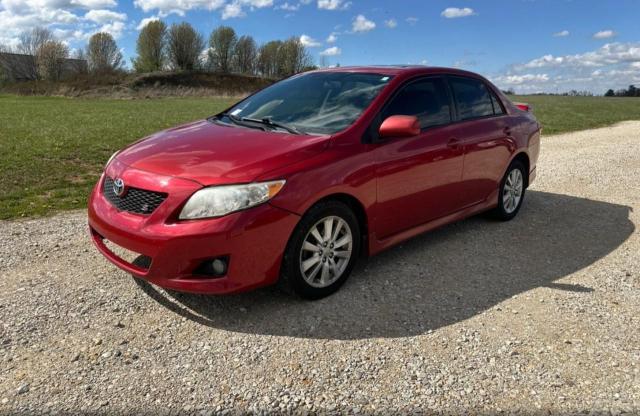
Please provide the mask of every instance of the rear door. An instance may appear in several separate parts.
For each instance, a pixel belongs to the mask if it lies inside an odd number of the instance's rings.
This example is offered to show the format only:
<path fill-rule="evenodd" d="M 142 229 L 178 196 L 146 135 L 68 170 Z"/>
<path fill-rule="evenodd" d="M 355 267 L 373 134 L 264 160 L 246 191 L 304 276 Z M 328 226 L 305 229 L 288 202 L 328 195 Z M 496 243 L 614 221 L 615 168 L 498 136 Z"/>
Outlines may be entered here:
<path fill-rule="evenodd" d="M 499 100 L 484 81 L 475 78 L 454 76 L 449 76 L 448 81 L 455 100 L 457 125 L 456 135 L 462 142 L 464 149 L 464 164 L 462 181 L 461 208 L 467 207 L 486 200 L 498 187 L 511 154 L 514 144 L 509 123 L 509 118 Z"/>
<path fill-rule="evenodd" d="M 381 239 L 448 214 L 455 210 L 458 204 L 462 173 L 463 154 L 452 133 L 452 103 L 444 77 L 427 77 L 412 81 L 401 88 L 385 107 L 374 124 L 375 132 L 382 121 L 393 115 L 414 115 L 419 118 L 421 125 L 421 133 L 416 137 L 390 138 L 376 144 L 375 153 L 378 196 L 376 215 L 376 235 Z"/>

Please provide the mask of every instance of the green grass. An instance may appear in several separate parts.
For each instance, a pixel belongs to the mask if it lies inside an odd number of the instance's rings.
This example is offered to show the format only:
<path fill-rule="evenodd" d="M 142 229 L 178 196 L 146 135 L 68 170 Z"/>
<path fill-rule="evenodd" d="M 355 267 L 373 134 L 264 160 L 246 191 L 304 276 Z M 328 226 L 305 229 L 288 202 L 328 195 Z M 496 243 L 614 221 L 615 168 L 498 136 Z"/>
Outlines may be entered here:
<path fill-rule="evenodd" d="M 233 98 L 171 98 L 151 100 L 76 99 L 52 97 L 34 97 L 0 96 L 0 219 L 44 215 L 60 210 L 86 207 L 87 196 L 99 176 L 104 164 L 114 151 L 152 132 L 182 123 L 211 115 L 233 103 Z"/>
<path fill-rule="evenodd" d="M 210 115 L 230 105 L 235 100 L 227 98 L 170 98 L 147 100 L 76 99 L 67 98 L 0 96 L 0 219 L 50 214 L 59 210 L 86 207 L 87 196 L 111 154 L 125 145 L 155 131 Z M 543 125 L 545 135 L 609 125 L 623 120 L 640 119 L 640 99 L 571 97 L 527 96 L 513 99 L 533 104 L 536 115 Z"/>
<path fill-rule="evenodd" d="M 514 101 L 527 103 L 533 105 L 533 112 L 543 126 L 543 134 L 548 135 L 607 126 L 626 120 L 640 120 L 640 98 L 578 97 L 550 96 L 516 96 L 510 98 Z"/>

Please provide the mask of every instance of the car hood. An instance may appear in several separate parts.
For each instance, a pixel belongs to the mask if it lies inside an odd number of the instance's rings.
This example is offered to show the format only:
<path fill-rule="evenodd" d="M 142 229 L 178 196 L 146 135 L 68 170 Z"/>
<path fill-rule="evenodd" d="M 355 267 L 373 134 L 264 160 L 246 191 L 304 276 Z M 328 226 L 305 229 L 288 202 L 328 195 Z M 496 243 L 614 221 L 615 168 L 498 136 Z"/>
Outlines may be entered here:
<path fill-rule="evenodd" d="M 117 154 L 116 159 L 130 167 L 155 173 L 193 180 L 203 185 L 213 185 L 248 182 L 270 171 L 308 158 L 322 151 L 327 145 L 329 136 L 315 136 L 299 135 L 241 127 L 225 126 L 202 120 L 156 133 L 126 148 Z"/>

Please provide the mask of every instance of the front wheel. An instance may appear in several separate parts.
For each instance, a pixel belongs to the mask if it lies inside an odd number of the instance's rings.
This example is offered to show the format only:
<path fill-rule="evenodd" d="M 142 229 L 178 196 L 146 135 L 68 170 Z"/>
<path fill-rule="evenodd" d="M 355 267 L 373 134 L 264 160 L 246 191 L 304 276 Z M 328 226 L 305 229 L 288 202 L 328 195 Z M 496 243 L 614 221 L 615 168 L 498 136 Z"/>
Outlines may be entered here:
<path fill-rule="evenodd" d="M 280 284 L 287 290 L 307 299 L 318 299 L 329 295 L 336 291 L 346 281 L 352 270 L 359 254 L 361 237 L 359 224 L 352 210 L 343 203 L 336 201 L 319 202 L 305 214 L 296 228 L 287 246 L 283 260 Z"/>
<path fill-rule="evenodd" d="M 524 164 L 518 160 L 514 160 L 507 170 L 500 184 L 500 190 L 498 198 L 498 205 L 493 212 L 494 216 L 500 220 L 505 221 L 511 220 L 516 216 L 520 209 L 524 200 L 526 179 L 527 172 Z"/>

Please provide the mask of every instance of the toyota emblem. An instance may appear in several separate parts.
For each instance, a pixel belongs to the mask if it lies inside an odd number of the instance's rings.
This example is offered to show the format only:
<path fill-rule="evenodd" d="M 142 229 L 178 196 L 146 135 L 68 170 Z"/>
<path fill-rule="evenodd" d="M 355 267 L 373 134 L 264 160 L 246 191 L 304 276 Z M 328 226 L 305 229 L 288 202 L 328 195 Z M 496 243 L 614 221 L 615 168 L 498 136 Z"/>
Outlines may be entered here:
<path fill-rule="evenodd" d="M 125 186 L 124 181 L 120 178 L 116 178 L 113 183 L 113 192 L 114 192 L 116 196 L 121 197 L 123 196 L 125 190 Z"/>

